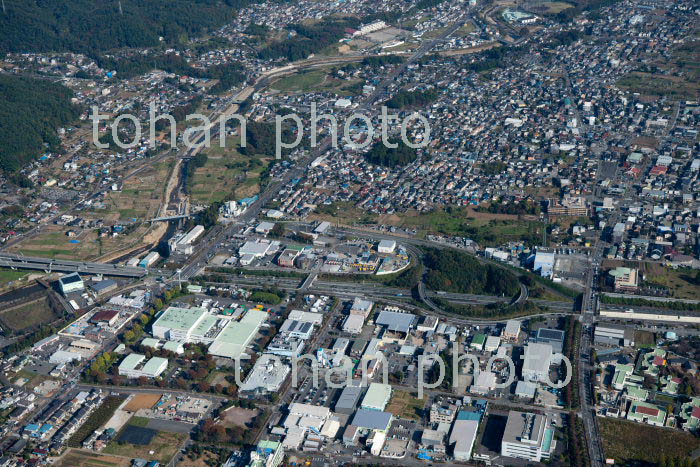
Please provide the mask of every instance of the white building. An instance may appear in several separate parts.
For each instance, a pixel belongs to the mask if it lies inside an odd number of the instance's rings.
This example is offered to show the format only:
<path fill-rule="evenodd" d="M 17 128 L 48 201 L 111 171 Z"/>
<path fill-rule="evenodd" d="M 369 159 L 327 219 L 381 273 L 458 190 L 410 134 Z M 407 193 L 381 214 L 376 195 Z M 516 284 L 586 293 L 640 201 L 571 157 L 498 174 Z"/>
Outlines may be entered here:
<path fill-rule="evenodd" d="M 49 363 L 54 364 L 60 364 L 71 363 L 74 361 L 83 361 L 83 356 L 79 353 L 62 350 L 58 350 L 49 357 Z"/>
<path fill-rule="evenodd" d="M 138 264 L 140 267 L 147 268 L 151 266 L 157 262 L 160 258 L 160 254 L 156 251 L 152 251 L 142 259 L 140 261 Z"/>
<path fill-rule="evenodd" d="M 255 258 L 261 258 L 267 254 L 271 247 L 271 243 L 266 241 L 264 242 L 247 241 L 244 245 L 239 248 L 238 254 L 242 257 L 247 255 L 251 255 Z"/>
<path fill-rule="evenodd" d="M 256 233 L 266 235 L 274 228 L 275 224 L 271 222 L 267 221 L 262 222 L 256 226 L 255 231 Z"/>
<path fill-rule="evenodd" d="M 394 252 L 396 248 L 396 242 L 392 240 L 381 240 L 378 245 L 377 251 L 380 253 L 385 254 L 390 254 Z"/>
<path fill-rule="evenodd" d="M 347 333 L 353 334 L 357 334 L 361 333 L 364 322 L 364 316 L 357 314 L 350 314 L 346 319 L 343 325 L 343 331 Z"/>
<path fill-rule="evenodd" d="M 288 316 L 288 319 L 304 322 L 307 322 L 319 326 L 322 324 L 323 320 L 323 314 L 319 313 L 299 310 L 291 310 Z"/>
<path fill-rule="evenodd" d="M 370 384 L 361 404 L 361 408 L 382 411 L 386 408 L 391 398 L 392 392 L 392 388 L 390 384 L 373 383 Z"/>
<path fill-rule="evenodd" d="M 168 360 L 164 358 L 154 357 L 147 361 L 145 355 L 132 353 L 128 355 L 123 359 L 118 368 L 119 375 L 131 378 L 147 377 L 152 378 L 156 377 L 163 373 L 167 368 L 168 364 Z"/>
<path fill-rule="evenodd" d="M 240 392 L 261 394 L 268 393 L 277 392 L 284 382 L 291 370 L 289 366 L 282 362 L 277 358 L 271 355 L 263 354 L 258 359 L 244 381 L 240 388 Z"/>
<path fill-rule="evenodd" d="M 358 30 L 353 33 L 353 36 L 359 36 L 368 34 L 374 32 L 378 31 L 387 27 L 386 22 L 379 20 L 366 25 L 361 26 Z"/>
<path fill-rule="evenodd" d="M 191 308 L 169 307 L 164 311 L 152 325 L 152 333 L 154 337 L 159 339 L 177 341 L 186 343 L 206 341 L 206 336 L 216 323 L 217 319 L 201 308 Z"/>
<path fill-rule="evenodd" d="M 502 333 L 502 337 L 507 340 L 516 341 L 518 340 L 520 332 L 520 321 L 516 320 L 508 320 L 504 329 Z"/>
<path fill-rule="evenodd" d="M 548 380 L 549 376 L 549 369 L 552 362 L 552 346 L 548 344 L 535 343 L 531 343 L 525 346 L 524 361 L 522 371 L 522 376 L 524 380 L 532 382 L 543 382 Z"/>
<path fill-rule="evenodd" d="M 459 411 L 451 430 L 449 440 L 449 444 L 452 446 L 454 459 L 461 462 L 466 462 L 470 460 L 478 432 L 480 421 L 480 415 L 475 412 Z"/>
<path fill-rule="evenodd" d="M 331 226 L 330 222 L 326 221 L 322 221 L 314 230 L 314 233 L 321 235 L 325 234 L 327 231 Z"/>
<path fill-rule="evenodd" d="M 523 459 L 534 462 L 539 462 L 543 459 L 549 459 L 555 447 L 554 432 L 550 425 L 550 421 L 548 416 L 522 412 L 510 411 L 501 444 L 501 456 Z"/>
<path fill-rule="evenodd" d="M 362 299 L 356 296 L 350 309 L 350 315 L 360 315 L 364 317 L 362 318 L 367 318 L 371 312 L 374 304 L 372 301 Z"/>
<path fill-rule="evenodd" d="M 542 277 L 552 278 L 554 272 L 554 268 L 555 258 L 554 253 L 549 253 L 545 252 L 537 251 L 535 258 L 534 267 L 534 271 L 539 272 Z"/>
<path fill-rule="evenodd" d="M 484 350 L 492 353 L 496 351 L 500 345 L 500 341 L 501 341 L 500 337 L 490 335 L 489 337 L 488 335 L 484 348 Z"/>
<path fill-rule="evenodd" d="M 61 292 L 65 295 L 72 292 L 79 292 L 85 289 L 84 283 L 82 279 L 78 273 L 73 273 L 63 276 L 59 280 L 59 285 Z"/>
<path fill-rule="evenodd" d="M 206 231 L 202 225 L 197 225 L 186 234 L 178 238 L 176 237 L 172 239 L 173 241 L 169 242 L 170 251 L 190 255 L 193 251 L 193 243 Z"/>
<path fill-rule="evenodd" d="M 496 382 L 496 376 L 493 372 L 489 371 L 480 371 L 474 383 L 469 390 L 472 393 L 483 395 L 487 394 L 495 388 Z"/>
<path fill-rule="evenodd" d="M 313 332 L 314 328 L 313 324 L 309 322 L 300 321 L 289 319 L 285 320 L 280 328 L 279 332 L 290 337 L 305 340 L 309 340 Z"/>

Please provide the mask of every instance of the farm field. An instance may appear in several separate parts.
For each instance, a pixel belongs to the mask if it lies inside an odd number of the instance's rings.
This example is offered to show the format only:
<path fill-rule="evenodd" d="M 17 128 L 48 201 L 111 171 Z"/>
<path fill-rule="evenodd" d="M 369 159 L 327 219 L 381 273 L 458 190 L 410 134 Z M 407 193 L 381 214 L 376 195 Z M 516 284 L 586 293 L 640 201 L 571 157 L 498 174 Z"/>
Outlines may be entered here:
<path fill-rule="evenodd" d="M 49 305 L 46 297 L 45 297 L 14 307 L 3 309 L 0 313 L 0 324 L 4 328 L 19 332 L 51 322 L 58 318 Z"/>
<path fill-rule="evenodd" d="M 143 170 L 136 176 L 127 179 L 120 191 L 107 191 L 103 204 L 81 213 L 85 218 L 103 219 L 107 225 L 120 224 L 126 225 L 124 233 L 114 237 L 100 237 L 95 229 L 76 229 L 71 227 L 49 224 L 38 234 L 28 238 L 10 248 L 10 252 L 21 252 L 26 255 L 83 261 L 96 259 L 113 251 L 138 246 L 150 228 L 149 224 L 133 223 L 146 219 L 156 217 L 166 190 L 165 183 L 174 161 L 162 161 Z M 74 231 L 75 236 L 71 237 L 67 235 L 68 231 Z"/>
<path fill-rule="evenodd" d="M 418 235 L 435 234 L 455 235 L 471 238 L 481 245 L 486 246 L 500 244 L 510 241 L 533 239 L 541 239 L 543 224 L 523 218 L 519 219 L 516 215 L 483 213 L 474 211 L 470 208 L 449 208 L 445 210 L 437 210 L 427 213 L 421 213 L 409 212 L 398 215 L 398 220 L 386 222 L 399 227 L 416 229 Z"/>
<path fill-rule="evenodd" d="M 272 158 L 244 156 L 237 151 L 238 141 L 227 142 L 227 147 L 221 148 L 215 145 L 207 153 L 207 160 L 203 167 L 197 168 L 188 183 L 188 189 L 194 204 L 210 204 L 234 197 L 238 199 L 259 194 L 262 175 Z"/>
<path fill-rule="evenodd" d="M 641 72 L 633 72 L 622 77 L 617 83 L 618 86 L 631 92 L 635 92 L 645 96 L 660 97 L 664 96 L 673 99 L 693 99 L 696 95 L 700 87 L 697 81 L 687 80 L 680 77 L 667 76 Z"/>
<path fill-rule="evenodd" d="M 638 423 L 599 417 L 599 422 L 605 457 L 615 459 L 616 463 L 621 465 L 628 464 L 650 463 L 655 464 L 665 458 L 684 459 L 689 457 L 692 451 L 700 447 L 700 439 L 689 433 L 675 430 L 654 427 Z"/>

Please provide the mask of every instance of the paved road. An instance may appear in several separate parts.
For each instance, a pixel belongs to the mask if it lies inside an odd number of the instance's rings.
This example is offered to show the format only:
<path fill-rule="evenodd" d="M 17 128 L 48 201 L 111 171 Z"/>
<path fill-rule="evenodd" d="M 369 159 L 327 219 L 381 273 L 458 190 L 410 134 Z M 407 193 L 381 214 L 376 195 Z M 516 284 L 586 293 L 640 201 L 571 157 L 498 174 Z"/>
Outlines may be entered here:
<path fill-rule="evenodd" d="M 123 266 L 111 264 L 75 261 L 26 256 L 19 254 L 0 253 L 0 267 L 5 267 L 21 269 L 39 270 L 53 272 L 77 272 L 89 274 L 100 274 L 116 276 L 139 278 L 144 276 L 148 273 L 144 268 Z"/>

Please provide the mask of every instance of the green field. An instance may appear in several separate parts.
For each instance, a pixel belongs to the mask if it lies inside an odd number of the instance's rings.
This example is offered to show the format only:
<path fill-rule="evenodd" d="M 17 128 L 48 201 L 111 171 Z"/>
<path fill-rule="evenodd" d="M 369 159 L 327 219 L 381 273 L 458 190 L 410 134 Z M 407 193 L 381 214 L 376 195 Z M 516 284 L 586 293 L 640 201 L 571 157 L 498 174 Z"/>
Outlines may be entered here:
<path fill-rule="evenodd" d="M 522 241 L 540 244 L 544 226 L 542 222 L 520 218 L 515 215 L 492 214 L 476 212 L 467 208 L 457 207 L 450 207 L 429 212 L 419 212 L 411 211 L 389 216 L 378 216 L 358 208 L 352 202 L 342 202 L 327 206 L 319 206 L 315 212 L 314 219 L 324 219 L 347 226 L 377 223 L 410 229 L 415 229 L 417 238 L 423 238 L 428 234 L 441 234 L 467 237 L 472 239 L 482 246 L 500 245 L 509 241 Z"/>
<path fill-rule="evenodd" d="M 62 467 L 127 467 L 131 465 L 130 459 L 126 458 L 103 455 L 93 451 L 81 450 L 70 448 L 62 457 L 58 459 L 55 465 Z"/>
<path fill-rule="evenodd" d="M 9 329 L 18 332 L 52 322 L 57 317 L 48 304 L 47 297 L 42 298 L 25 304 L 15 308 L 4 309 L 0 314 L 0 323 L 3 328 Z"/>
<path fill-rule="evenodd" d="M 323 83 L 326 75 L 325 71 L 321 70 L 315 70 L 313 71 L 303 72 L 284 77 L 272 84 L 272 87 L 283 92 L 306 92 L 319 86 Z"/>
<path fill-rule="evenodd" d="M 104 454 L 108 454 L 133 458 L 142 458 L 152 460 L 156 460 L 165 466 L 170 461 L 177 452 L 187 435 L 178 433 L 159 432 L 148 445 L 144 446 L 127 443 L 120 444 L 115 440 L 110 443 L 104 450 Z"/>
<path fill-rule="evenodd" d="M 617 465 L 640 463 L 656 464 L 668 459 L 687 459 L 694 450 L 700 447 L 700 438 L 686 432 L 655 427 L 629 421 L 616 420 L 599 416 L 598 421 L 603 442 L 605 457 L 614 459 Z"/>
<path fill-rule="evenodd" d="M 377 216 L 362 209 L 355 207 L 355 204 L 351 202 L 337 202 L 330 205 L 324 205 L 317 207 L 315 213 L 318 218 L 328 219 L 334 223 L 349 225 L 358 224 L 369 224 L 377 222 Z"/>
<path fill-rule="evenodd" d="M 129 425 L 140 427 L 147 427 L 148 424 L 150 419 L 146 417 L 132 416 L 129 420 Z"/>
<path fill-rule="evenodd" d="M 298 73 L 281 78 L 272 84 L 271 88 L 284 92 L 309 92 L 313 91 L 324 92 L 333 92 L 341 95 L 350 96 L 360 95 L 361 91 L 361 87 L 364 82 L 356 79 L 348 80 L 334 78 L 329 73 L 330 69 L 318 69 L 315 70 Z"/>
<path fill-rule="evenodd" d="M 466 24 L 458 29 L 452 36 L 455 37 L 465 37 L 469 36 L 469 34 L 476 31 L 476 27 L 471 21 Z"/>
<path fill-rule="evenodd" d="M 464 208 L 447 208 L 446 210 L 440 209 L 427 213 L 406 213 L 398 216 L 402 219 L 397 225 L 407 228 L 414 228 L 422 234 L 440 234 L 462 236 L 473 239 L 482 246 L 499 245 L 509 241 L 524 241 L 534 243 L 541 242 L 543 225 L 541 222 L 518 219 L 517 216 L 491 215 L 469 211 Z"/>
<path fill-rule="evenodd" d="M 194 203 L 208 204 L 219 202 L 231 197 L 240 198 L 254 195 L 259 193 L 261 177 L 271 159 L 257 156 L 253 157 L 241 155 L 237 150 L 239 140 L 230 138 L 225 149 L 215 145 L 207 151 L 208 158 L 204 166 L 196 169 L 194 175 L 188 185 Z"/>
<path fill-rule="evenodd" d="M 447 26 L 430 30 L 423 34 L 422 38 L 425 40 L 433 39 L 438 37 L 442 34 L 446 32 L 451 26 L 452 25 L 448 26 Z"/>
<path fill-rule="evenodd" d="M 644 263 L 643 272 L 645 282 L 649 284 L 658 285 L 670 289 L 672 298 L 696 300 L 700 300 L 700 284 L 695 282 L 697 273 L 696 270 L 682 268 L 674 269 L 666 267 L 660 264 L 652 263 Z"/>
<path fill-rule="evenodd" d="M 552 2 L 537 3 L 536 8 L 532 7 L 535 11 L 540 12 L 540 11 L 544 14 L 557 14 L 569 8 L 574 6 L 570 3 L 559 1 L 550 1 Z"/>
<path fill-rule="evenodd" d="M 25 271 L 0 268 L 0 288 L 1 288 L 10 283 L 21 279 L 26 276 L 30 274 L 29 272 Z"/>
<path fill-rule="evenodd" d="M 700 84 L 696 81 L 686 80 L 676 77 L 672 77 L 640 72 L 633 72 L 625 76 L 618 80 L 617 85 L 623 89 L 643 95 L 657 97 L 666 97 L 676 99 L 694 99 L 697 93 L 700 88 Z"/>

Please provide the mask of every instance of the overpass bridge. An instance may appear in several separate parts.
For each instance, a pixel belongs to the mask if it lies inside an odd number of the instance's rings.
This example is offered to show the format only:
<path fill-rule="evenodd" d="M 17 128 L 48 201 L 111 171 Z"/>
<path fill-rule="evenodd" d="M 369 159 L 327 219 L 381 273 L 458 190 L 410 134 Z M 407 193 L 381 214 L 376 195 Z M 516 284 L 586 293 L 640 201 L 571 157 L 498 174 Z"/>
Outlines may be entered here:
<path fill-rule="evenodd" d="M 110 264 L 65 260 L 26 256 L 19 254 L 0 253 L 0 267 L 19 269 L 40 270 L 48 273 L 55 272 L 71 273 L 74 272 L 96 275 L 100 274 L 104 275 L 137 278 L 141 278 L 148 274 L 144 268 L 136 267 L 122 266 L 115 264 Z"/>

